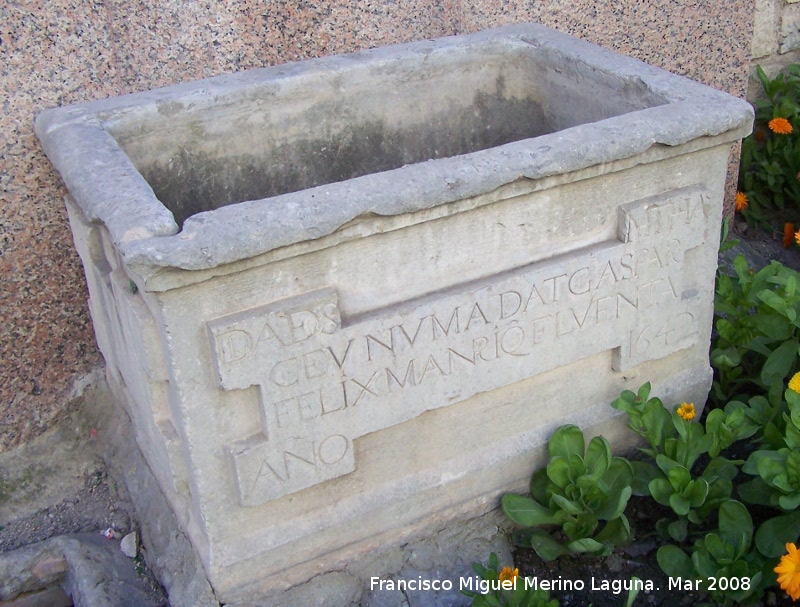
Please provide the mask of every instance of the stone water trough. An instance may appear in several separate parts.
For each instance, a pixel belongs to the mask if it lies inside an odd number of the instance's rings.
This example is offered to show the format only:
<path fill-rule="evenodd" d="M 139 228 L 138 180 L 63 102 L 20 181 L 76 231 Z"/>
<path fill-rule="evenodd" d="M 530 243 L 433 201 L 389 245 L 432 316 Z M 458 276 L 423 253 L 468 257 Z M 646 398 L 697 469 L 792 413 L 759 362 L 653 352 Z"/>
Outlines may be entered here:
<path fill-rule="evenodd" d="M 529 24 L 262 69 L 42 112 L 35 131 L 68 188 L 69 218 L 88 281 L 92 317 L 112 389 L 133 420 L 136 440 L 202 563 L 221 602 L 268 595 L 340 567 L 382 546 L 398 545 L 452 520 L 490 511 L 503 492 L 524 487 L 553 428 L 567 422 L 613 437 L 622 424 L 608 404 L 622 390 L 649 381 L 666 402 L 704 402 L 711 380 L 708 353 L 723 192 L 731 144 L 750 132 L 753 110 L 742 100 L 539 26 Z"/>

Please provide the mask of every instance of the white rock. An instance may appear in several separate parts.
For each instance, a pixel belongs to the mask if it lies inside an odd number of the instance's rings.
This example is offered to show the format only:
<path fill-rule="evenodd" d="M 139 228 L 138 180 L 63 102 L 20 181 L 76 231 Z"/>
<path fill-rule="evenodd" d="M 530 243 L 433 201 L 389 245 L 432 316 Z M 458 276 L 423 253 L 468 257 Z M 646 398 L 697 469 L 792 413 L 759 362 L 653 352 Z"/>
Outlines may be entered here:
<path fill-rule="evenodd" d="M 137 536 L 136 532 L 131 532 L 124 537 L 121 541 L 120 546 L 121 551 L 129 558 L 134 558 L 137 553 Z"/>

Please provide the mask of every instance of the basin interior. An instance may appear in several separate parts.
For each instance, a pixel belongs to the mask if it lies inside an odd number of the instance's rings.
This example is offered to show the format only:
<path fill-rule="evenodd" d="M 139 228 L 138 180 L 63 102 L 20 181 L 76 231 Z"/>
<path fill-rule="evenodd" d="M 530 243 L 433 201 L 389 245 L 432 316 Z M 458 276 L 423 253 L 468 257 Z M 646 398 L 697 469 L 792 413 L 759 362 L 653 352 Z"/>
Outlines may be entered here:
<path fill-rule="evenodd" d="M 258 200 L 430 160 L 470 153 L 666 103 L 638 78 L 623 78 L 554 52 L 538 53 L 525 45 L 504 44 L 485 45 L 378 62 L 357 62 L 337 70 L 267 70 L 264 80 L 223 97 L 216 103 L 157 102 L 155 109 L 115 123 L 108 129 L 180 225 L 193 214 L 248 200 Z"/>

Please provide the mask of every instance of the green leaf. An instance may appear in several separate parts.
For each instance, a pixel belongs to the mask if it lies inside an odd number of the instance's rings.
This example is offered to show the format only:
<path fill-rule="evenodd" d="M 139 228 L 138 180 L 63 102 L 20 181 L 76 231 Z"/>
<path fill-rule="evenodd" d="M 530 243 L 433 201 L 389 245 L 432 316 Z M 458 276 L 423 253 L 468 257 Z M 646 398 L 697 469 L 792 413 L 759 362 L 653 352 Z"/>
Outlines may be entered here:
<path fill-rule="evenodd" d="M 665 475 L 668 475 L 670 471 L 681 466 L 678 462 L 671 458 L 663 454 L 658 454 L 655 459 L 657 465 Z"/>
<path fill-rule="evenodd" d="M 688 499 L 692 508 L 698 508 L 703 504 L 709 491 L 709 486 L 707 481 L 702 478 L 691 480 L 684 493 L 684 496 Z"/>
<path fill-rule="evenodd" d="M 784 342 L 770 354 L 763 366 L 761 374 L 761 380 L 765 386 L 770 386 L 776 382 L 782 382 L 796 364 L 798 351 L 798 341 L 793 339 Z"/>
<path fill-rule="evenodd" d="M 800 504 L 800 493 L 795 493 L 791 495 L 783 495 L 778 498 L 778 505 L 782 510 L 787 511 L 791 511 L 797 509 Z"/>
<path fill-rule="evenodd" d="M 532 497 L 541 504 L 547 503 L 550 499 L 547 495 L 547 489 L 550 484 L 546 468 L 541 468 L 532 475 L 530 483 L 530 492 Z"/>
<path fill-rule="evenodd" d="M 513 522 L 526 527 L 532 527 L 551 524 L 561 524 L 564 520 L 562 515 L 555 514 L 543 506 L 532 499 L 527 497 L 514 494 L 505 494 L 501 500 L 501 504 L 503 511 Z"/>
<path fill-rule="evenodd" d="M 719 528 L 721 538 L 726 542 L 730 543 L 736 548 L 737 552 L 743 553 L 748 549 L 752 540 L 753 530 L 753 522 L 747 509 L 742 503 L 735 500 L 729 500 L 720 505 L 719 512 Z"/>
<path fill-rule="evenodd" d="M 718 535 L 714 533 L 708 533 L 702 541 L 705 548 L 717 564 L 724 565 L 731 564 L 735 559 L 736 555 L 734 545 L 726 542 Z"/>
<path fill-rule="evenodd" d="M 664 573 L 671 578 L 680 578 L 690 580 L 696 579 L 693 565 L 691 560 L 685 552 L 676 546 L 668 544 L 659 548 L 657 554 L 657 562 Z"/>
<path fill-rule="evenodd" d="M 793 331 L 792 324 L 787 321 L 784 317 L 776 315 L 756 314 L 751 317 L 752 324 L 755 329 L 767 337 L 782 341 L 790 338 Z"/>
<path fill-rule="evenodd" d="M 762 456 L 757 459 L 757 472 L 766 483 L 772 486 L 776 486 L 782 483 L 781 477 L 785 478 L 786 466 L 785 462 L 788 449 L 782 449 L 778 451 L 762 451 L 751 454 L 751 458 L 759 452 Z M 749 465 L 750 457 L 745 465 Z"/>
<path fill-rule="evenodd" d="M 572 470 L 568 461 L 561 456 L 553 456 L 547 466 L 546 470 L 547 476 L 553 484 L 562 489 L 571 484 L 575 480 L 572 476 Z"/>
<path fill-rule="evenodd" d="M 608 485 L 608 495 L 613 496 L 622 492 L 627 487 L 631 487 L 633 480 L 633 470 L 631 462 L 624 458 L 614 456 L 608 469 L 603 477 L 603 481 Z"/>
<path fill-rule="evenodd" d="M 688 535 L 688 521 L 685 519 L 678 519 L 680 520 L 673 521 L 668 524 L 667 529 L 669 536 L 678 542 L 684 542 Z"/>
<path fill-rule="evenodd" d="M 652 399 L 645 404 L 642 414 L 642 422 L 646 429 L 646 436 L 651 444 L 659 445 L 663 443 L 664 439 L 673 436 L 675 432 L 670 412 L 666 409 L 660 401 L 656 399 Z"/>
<path fill-rule="evenodd" d="M 716 368 L 734 368 L 741 364 L 741 357 L 739 350 L 736 346 L 731 346 L 724 349 L 716 349 L 711 352 L 711 364 Z"/>
<path fill-rule="evenodd" d="M 716 457 L 708 463 L 701 477 L 707 479 L 710 485 L 715 479 L 732 480 L 735 478 L 738 473 L 738 469 L 736 465 L 730 461 L 722 457 Z"/>
<path fill-rule="evenodd" d="M 677 492 L 682 492 L 686 491 L 692 481 L 690 472 L 685 467 L 677 465 L 670 468 L 667 473 L 667 478 L 673 488 Z M 666 461 L 665 457 L 662 461 Z"/>
<path fill-rule="evenodd" d="M 610 466 L 612 459 L 611 449 L 608 440 L 601 436 L 596 436 L 590 440 L 584 460 L 584 466 L 587 473 L 599 476 L 603 476 Z"/>
<path fill-rule="evenodd" d="M 800 523 L 800 511 L 796 511 L 791 513 L 772 518 L 762 523 L 755 535 L 755 543 L 758 551 L 766 557 L 771 558 L 776 558 L 785 553 L 785 546 L 787 542 L 796 542 Z"/>
<path fill-rule="evenodd" d="M 800 452 L 796 451 L 792 451 L 788 453 L 786 460 L 786 472 L 789 483 L 794 488 L 800 490 Z"/>
<path fill-rule="evenodd" d="M 656 478 L 651 481 L 648 486 L 649 492 L 655 500 L 658 503 L 666 506 L 670 504 L 670 497 L 674 494 L 674 490 L 669 482 L 666 478 Z"/>
<path fill-rule="evenodd" d="M 621 516 L 625 509 L 632 493 L 632 489 L 629 485 L 619 491 L 616 496 L 612 493 L 604 508 L 600 509 L 596 514 L 599 520 L 613 520 Z"/>
<path fill-rule="evenodd" d="M 770 498 L 772 491 L 770 487 L 759 477 L 747 482 L 741 483 L 737 485 L 737 492 L 742 500 L 750 504 L 768 506 L 772 505 Z"/>
<path fill-rule="evenodd" d="M 536 531 L 531 534 L 530 540 L 530 544 L 539 557 L 546 561 L 551 561 L 561 556 L 570 552 L 568 548 L 555 540 L 548 534 L 542 531 Z"/>
<path fill-rule="evenodd" d="M 656 478 L 662 478 L 663 474 L 658 468 L 646 462 L 636 461 L 629 462 L 633 472 L 633 478 L 632 482 L 633 494 L 639 496 L 645 496 L 650 495 L 650 491 L 648 487 L 649 483 Z"/>
<path fill-rule="evenodd" d="M 556 494 L 551 495 L 551 500 L 561 509 L 567 513 L 573 515 L 578 515 L 583 513 L 584 509 L 578 504 L 574 503 L 566 498 Z"/>
<path fill-rule="evenodd" d="M 602 543 L 609 543 L 618 546 L 626 543 L 630 538 L 632 534 L 629 522 L 623 513 L 618 518 L 608 521 L 601 531 L 595 535 L 595 540 Z"/>
<path fill-rule="evenodd" d="M 710 577 L 717 577 L 717 566 L 707 551 L 700 549 L 695 549 L 691 556 L 691 561 L 694 567 L 694 569 L 700 577 L 706 579 Z"/>
<path fill-rule="evenodd" d="M 583 433 L 576 425 L 566 425 L 558 428 L 554 433 L 549 442 L 549 450 L 551 457 L 560 457 L 569 462 L 572 455 L 577 455 L 582 461 L 585 451 L 585 445 Z"/>
<path fill-rule="evenodd" d="M 595 553 L 603 551 L 605 547 L 603 544 L 592 538 L 583 538 L 570 542 L 567 546 L 570 551 L 574 553 Z"/>
<path fill-rule="evenodd" d="M 691 504 L 688 499 L 677 493 L 673 493 L 669 498 L 668 503 L 674 512 L 680 516 L 686 516 L 689 512 Z"/>

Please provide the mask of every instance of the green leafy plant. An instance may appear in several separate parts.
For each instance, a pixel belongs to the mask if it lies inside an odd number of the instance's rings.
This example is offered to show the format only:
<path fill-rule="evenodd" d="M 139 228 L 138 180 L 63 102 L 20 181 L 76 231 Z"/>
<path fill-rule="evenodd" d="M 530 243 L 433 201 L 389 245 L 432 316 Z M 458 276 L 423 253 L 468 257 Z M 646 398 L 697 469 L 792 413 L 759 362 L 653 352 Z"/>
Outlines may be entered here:
<path fill-rule="evenodd" d="M 785 543 L 796 540 L 796 530 L 800 524 L 800 394 L 794 388 L 800 387 L 800 376 L 795 375 L 785 392 L 787 411 L 782 412 L 783 432 L 779 437 L 769 436 L 772 448 L 760 449 L 751 453 L 741 471 L 756 477 L 751 480 L 740 484 L 737 489 L 741 498 L 748 503 L 771 507 L 784 513 L 768 520 L 761 524 L 756 535 L 756 545 L 761 553 L 769 557 L 778 557 L 784 550 Z"/>
<path fill-rule="evenodd" d="M 719 272 L 715 300 L 715 326 L 717 335 L 712 346 L 711 363 L 715 370 L 715 378 L 710 399 L 718 406 L 733 400 L 745 401 L 753 395 L 765 395 L 773 406 L 779 402 L 784 379 L 798 370 L 798 347 L 800 343 L 800 293 L 797 272 L 775 261 L 754 273 L 741 254 L 734 261 L 734 277 Z"/>
<path fill-rule="evenodd" d="M 479 592 L 468 590 L 461 590 L 463 594 L 472 598 L 472 607 L 558 607 L 559 603 L 556 599 L 551 600 L 549 591 L 535 588 L 526 588 L 526 584 L 519 579 L 517 570 L 513 570 L 509 567 L 500 569 L 498 556 L 491 552 L 487 568 L 479 563 L 473 563 L 473 570 L 480 576 L 484 592 Z"/>
<path fill-rule="evenodd" d="M 632 492 L 633 471 L 630 462 L 624 458 L 612 456 L 609 442 L 604 437 L 593 437 L 586 447 L 582 431 L 574 425 L 566 425 L 557 429 L 549 441 L 550 460 L 546 468 L 533 474 L 530 485 L 531 497 L 509 494 L 502 496 L 502 509 L 509 518 L 526 529 L 515 534 L 515 541 L 521 545 L 532 547 L 543 560 L 552 560 L 567 553 L 587 553 L 595 555 L 609 555 L 615 546 L 626 542 L 632 533 L 624 511 Z M 553 534 L 548 528 L 557 528 Z"/>
<path fill-rule="evenodd" d="M 752 549 L 753 523 L 746 507 L 738 501 L 728 500 L 719 506 L 719 528 L 696 541 L 690 555 L 677 546 L 669 544 L 658 548 L 657 557 L 659 565 L 669 577 L 698 582 L 694 587 L 705 590 L 714 601 L 715 605 L 730 605 L 761 596 L 764 562 L 758 552 Z"/>
<path fill-rule="evenodd" d="M 685 404 L 670 413 L 659 398 L 649 398 L 651 385 L 647 382 L 635 393 L 625 390 L 611 406 L 625 412 L 630 420 L 628 427 L 646 439 L 649 446 L 640 450 L 655 462 L 631 462 L 635 474 L 634 487 L 639 495 L 651 495 L 656 502 L 672 509 L 678 520 L 661 519 L 656 526 L 661 532 L 677 541 L 685 541 L 689 532 L 689 524 L 700 525 L 709 514 L 730 498 L 733 488 L 732 481 L 738 471 L 736 463 L 720 456 L 721 452 L 735 441 L 753 435 L 757 428 L 746 416 L 744 408 L 739 406 L 711 411 L 707 417 L 705 425 L 692 421 L 696 415 L 693 404 Z M 708 454 L 709 460 L 701 474 L 694 474 L 695 465 L 703 454 Z"/>
<path fill-rule="evenodd" d="M 800 110 L 800 66 L 792 65 L 784 73 L 771 80 L 761 68 L 757 66 L 757 73 L 766 97 L 755 101 L 755 125 L 753 133 L 743 140 L 739 182 L 739 190 L 747 195 L 750 204 L 742 212 L 749 223 L 766 223 L 771 213 L 777 209 L 796 208 L 800 202 L 800 182 L 797 177 L 800 167 L 800 139 L 793 127 Z M 775 124 L 776 119 L 786 121 Z"/>

